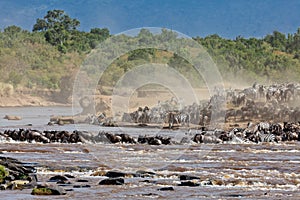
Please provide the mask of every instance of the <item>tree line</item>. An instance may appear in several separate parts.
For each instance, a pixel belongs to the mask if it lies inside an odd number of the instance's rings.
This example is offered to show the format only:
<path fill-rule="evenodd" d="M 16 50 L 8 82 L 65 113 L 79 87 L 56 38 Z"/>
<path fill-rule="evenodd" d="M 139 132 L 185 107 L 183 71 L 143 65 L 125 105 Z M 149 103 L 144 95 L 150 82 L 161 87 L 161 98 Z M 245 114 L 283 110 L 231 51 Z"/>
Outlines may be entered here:
<path fill-rule="evenodd" d="M 21 87 L 35 89 L 35 88 L 66 89 L 66 80 L 72 80 L 72 78 L 88 54 L 102 42 L 111 36 L 108 28 L 92 28 L 89 32 L 79 31 L 80 21 L 67 15 L 63 10 L 49 10 L 43 18 L 37 19 L 31 31 L 24 30 L 18 26 L 12 25 L 7 27 L 0 31 L 0 72 L 1 82 L 10 83 L 16 88 Z M 291 80 L 298 80 L 300 73 L 300 27 L 296 32 L 286 35 L 277 31 L 267 35 L 261 39 L 257 38 L 244 38 L 239 36 L 234 39 L 229 39 L 223 38 L 216 34 L 203 37 L 194 37 L 193 39 L 203 46 L 207 52 L 211 55 L 225 80 L 236 80 L 238 79 L 250 82 L 259 81 L 263 83 L 270 82 L 283 82 Z M 187 76 L 195 86 L 203 84 L 203 81 L 193 75 L 193 67 L 183 58 L 171 52 L 148 48 L 150 49 L 141 49 L 132 51 L 127 54 L 120 57 L 111 64 L 99 81 L 99 84 L 106 86 L 113 86 L 123 74 L 137 65 L 151 62 L 168 64 Z M 124 36 L 123 40 L 130 40 L 133 42 L 140 40 L 150 40 L 159 43 L 165 37 L 177 37 L 176 33 L 164 29 L 160 34 L 154 34 L 143 28 L 137 36 Z M 185 52 L 184 48 L 180 51 Z"/>

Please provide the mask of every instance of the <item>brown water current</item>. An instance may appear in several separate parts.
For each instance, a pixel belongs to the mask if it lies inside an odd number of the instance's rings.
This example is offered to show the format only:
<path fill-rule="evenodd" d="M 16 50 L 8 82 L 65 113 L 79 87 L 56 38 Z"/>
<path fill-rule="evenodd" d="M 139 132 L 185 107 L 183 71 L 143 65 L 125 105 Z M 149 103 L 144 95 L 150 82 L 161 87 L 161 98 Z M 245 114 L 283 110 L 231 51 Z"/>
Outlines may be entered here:
<path fill-rule="evenodd" d="M 88 197 L 92 199 L 102 198 L 106 199 L 121 198 L 130 199 L 135 198 L 156 197 L 172 199 L 191 198 L 208 198 L 212 199 L 240 197 L 245 198 L 291 198 L 296 199 L 300 197 L 299 189 L 300 183 L 300 148 L 298 143 L 280 144 L 270 144 L 244 145 L 237 144 L 203 145 L 179 145 L 159 146 L 110 144 L 43 144 L 15 143 L 2 143 L 0 149 L 5 155 L 30 163 L 37 163 L 39 180 L 44 181 L 52 175 L 69 173 L 73 174 L 78 178 L 88 179 L 92 188 L 81 188 L 68 192 L 67 196 L 71 198 L 84 198 Z M 149 182 L 142 182 L 145 178 L 130 177 L 125 179 L 125 185 L 119 186 L 101 186 L 96 183 L 105 177 L 97 176 L 89 176 L 97 170 L 101 171 L 114 170 L 125 172 L 135 172 L 139 170 L 150 170 L 156 172 L 155 177 L 148 178 Z M 180 183 L 178 176 L 184 174 L 200 177 L 199 182 L 208 180 L 212 181 L 214 185 L 193 187 L 181 187 L 176 185 Z M 21 191 L 6 191 L 1 194 L 2 198 L 23 199 L 29 199 L 33 198 L 27 190 Z M 173 186 L 175 191 L 157 191 L 161 186 Z M 151 183 L 152 179 L 155 183 Z"/>
<path fill-rule="evenodd" d="M 75 179 L 70 179 L 73 184 L 61 186 L 67 189 L 73 189 L 63 196 L 51 196 L 52 199 L 183 199 L 300 199 L 300 142 L 247 144 L 200 144 L 166 145 L 154 146 L 138 144 L 65 144 L 57 143 L 47 144 L 20 142 L 14 142 L 0 141 L 0 150 L 2 155 L 18 159 L 26 163 L 31 163 L 37 167 L 38 180 L 42 183 L 46 182 L 50 177 L 56 174 L 69 174 L 74 175 Z M 185 135 L 183 130 L 173 131 L 142 128 L 125 128 L 120 129 L 95 126 L 86 127 L 95 132 L 102 130 L 114 132 L 123 131 L 136 137 L 140 134 L 155 135 L 159 130 L 162 135 L 173 136 L 179 140 L 181 135 Z M 131 173 L 141 170 L 155 172 L 155 175 L 147 177 L 135 177 L 131 176 L 125 177 L 125 185 L 98 185 L 99 181 L 106 178 L 103 173 L 110 170 Z M 49 199 L 49 196 L 30 196 L 31 190 L 25 189 L 23 190 L 10 190 L 0 191 L 1 199 Z M 192 181 L 200 185 L 195 187 L 177 186 L 181 183 L 179 175 L 192 175 L 200 178 Z M 76 129 L 76 127 L 49 127 L 37 123 L 31 128 L 48 129 Z M 159 191 L 163 187 L 173 187 L 174 191 Z M 90 187 L 77 188 L 73 185 L 90 185 Z M 77 182 L 78 179 L 88 180 L 88 183 Z M 2 126 L 2 130 L 10 127 Z M 14 129 L 20 125 L 15 126 L 11 125 Z"/>

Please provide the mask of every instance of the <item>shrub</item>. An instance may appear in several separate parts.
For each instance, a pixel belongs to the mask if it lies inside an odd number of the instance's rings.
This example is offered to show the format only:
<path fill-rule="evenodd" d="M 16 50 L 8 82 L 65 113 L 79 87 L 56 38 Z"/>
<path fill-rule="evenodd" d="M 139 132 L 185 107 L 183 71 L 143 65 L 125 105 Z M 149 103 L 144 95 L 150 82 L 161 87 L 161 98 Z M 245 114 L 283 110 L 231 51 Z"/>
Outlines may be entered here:
<path fill-rule="evenodd" d="M 13 85 L 5 83 L 0 83 L 0 96 L 9 97 L 12 95 L 13 95 L 14 91 L 14 89 Z"/>

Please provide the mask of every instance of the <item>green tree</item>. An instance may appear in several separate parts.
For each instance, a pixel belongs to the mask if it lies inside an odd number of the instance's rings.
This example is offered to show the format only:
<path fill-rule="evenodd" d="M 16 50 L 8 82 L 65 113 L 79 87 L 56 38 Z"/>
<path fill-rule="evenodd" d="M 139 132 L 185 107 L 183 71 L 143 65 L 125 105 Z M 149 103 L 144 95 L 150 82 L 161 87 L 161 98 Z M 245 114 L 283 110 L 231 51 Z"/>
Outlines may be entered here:
<path fill-rule="evenodd" d="M 284 51 L 285 51 L 286 47 L 286 44 L 287 42 L 285 34 L 281 33 L 277 31 L 274 31 L 272 35 L 268 35 L 263 39 L 267 42 L 271 44 L 271 46 L 279 50 Z"/>
<path fill-rule="evenodd" d="M 91 34 L 94 34 L 104 38 L 108 38 L 110 35 L 110 33 L 108 29 L 106 28 L 101 28 L 103 29 L 99 28 L 92 28 L 90 31 Z"/>
<path fill-rule="evenodd" d="M 140 39 L 138 39 L 140 43 L 149 44 L 149 43 L 153 42 L 153 38 L 154 38 L 153 34 L 147 29 L 143 29 L 145 28 L 141 29 L 138 35 L 138 38 Z"/>
<path fill-rule="evenodd" d="M 295 58 L 299 59 L 300 58 L 299 54 L 300 56 L 300 28 L 298 28 L 296 33 L 293 35 L 289 34 L 287 47 L 287 51 L 290 53 L 295 53 Z"/>
<path fill-rule="evenodd" d="M 22 29 L 20 27 L 13 25 L 11 26 L 9 26 L 4 29 L 4 33 L 12 37 L 14 37 L 21 32 L 22 32 Z"/>
<path fill-rule="evenodd" d="M 94 49 L 95 48 L 96 48 L 99 43 L 104 40 L 108 38 L 109 36 L 110 38 L 110 33 L 108 29 L 106 28 L 92 28 L 90 31 L 87 36 L 89 41 L 88 41 L 90 48 Z"/>
<path fill-rule="evenodd" d="M 53 45 L 61 46 L 60 48 L 64 48 L 62 46 L 64 46 L 68 39 L 70 39 L 72 31 L 75 31 L 76 29 L 80 24 L 80 23 L 77 19 L 73 19 L 68 16 L 63 10 L 52 10 L 47 12 L 46 16 L 44 16 L 44 19 L 37 19 L 36 23 L 33 27 L 33 31 L 40 31 L 45 32 L 45 37 L 48 42 Z"/>

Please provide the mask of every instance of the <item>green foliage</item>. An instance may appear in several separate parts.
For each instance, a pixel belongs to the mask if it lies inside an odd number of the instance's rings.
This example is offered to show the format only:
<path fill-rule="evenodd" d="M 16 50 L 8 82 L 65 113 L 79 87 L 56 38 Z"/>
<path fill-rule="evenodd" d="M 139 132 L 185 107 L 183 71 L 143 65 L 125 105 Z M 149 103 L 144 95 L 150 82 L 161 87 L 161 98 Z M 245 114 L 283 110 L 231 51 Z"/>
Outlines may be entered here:
<path fill-rule="evenodd" d="M 72 31 L 76 30 L 76 29 L 80 24 L 80 23 L 77 19 L 73 19 L 68 16 L 63 10 L 52 10 L 47 12 L 47 15 L 44 16 L 44 19 L 37 19 L 36 23 L 33 27 L 33 31 L 41 31 L 45 32 L 45 37 L 48 42 L 53 45 L 60 45 L 60 46 L 64 45 L 71 36 L 70 36 Z"/>
<path fill-rule="evenodd" d="M 95 48 L 96 48 L 98 44 L 109 37 L 110 37 L 110 34 L 108 29 L 106 28 L 101 29 L 99 28 L 93 28 L 89 31 L 91 32 L 87 34 L 88 41 L 90 48 L 94 49 Z"/>
<path fill-rule="evenodd" d="M 79 20 L 69 17 L 63 10 L 53 10 L 48 12 L 43 19 L 37 19 L 33 27 L 33 32 L 26 31 L 15 25 L 9 26 L 0 32 L 0 76 L 2 81 L 9 84 L 15 88 L 19 86 L 34 89 L 40 88 L 61 89 L 63 94 L 70 95 L 75 72 L 93 49 L 110 36 L 108 28 L 93 28 L 88 32 L 76 30 L 80 24 Z M 263 83 L 271 81 L 282 82 L 289 80 L 298 81 L 300 76 L 300 27 L 295 33 L 285 34 L 275 31 L 261 39 L 255 38 L 244 38 L 239 36 L 234 39 L 225 39 L 216 34 L 202 38 L 198 37 L 194 38 L 210 54 L 224 78 L 233 81 L 237 79 L 245 80 L 251 83 L 257 80 Z M 100 86 L 114 86 L 125 73 L 137 66 L 149 63 L 155 63 L 168 64 L 186 77 L 192 85 L 200 85 L 204 83 L 197 74 L 194 68 L 188 61 L 190 51 L 183 46 L 186 41 L 182 39 L 182 46 L 177 49 L 183 57 L 173 53 L 160 49 L 145 48 L 133 50 L 117 58 L 106 70 L 99 81 Z M 160 44 L 164 41 L 173 41 L 178 38 L 177 33 L 163 29 L 160 34 L 155 34 L 146 29 L 142 29 L 136 36 L 119 35 L 118 40 L 119 46 L 115 47 L 102 58 L 94 58 L 96 63 L 106 63 L 105 56 L 113 56 L 119 54 L 129 44 Z M 97 79 L 97 69 L 91 68 L 87 71 L 87 79 Z M 199 58 L 204 55 L 199 54 Z"/>
<path fill-rule="evenodd" d="M 6 168 L 2 165 L 0 165 L 0 180 L 4 179 L 5 177 L 9 175 L 9 173 Z"/>
<path fill-rule="evenodd" d="M 135 60 L 139 60 L 150 61 L 153 56 L 154 56 L 155 50 L 150 48 L 148 49 L 138 49 L 133 51 L 129 53 L 128 60 L 129 61 Z"/>
<path fill-rule="evenodd" d="M 22 77 L 20 74 L 15 72 L 16 71 L 11 71 L 9 74 L 9 79 L 10 81 L 13 85 L 15 87 L 19 84 L 21 83 Z"/>
<path fill-rule="evenodd" d="M 10 26 L 9 26 L 4 29 L 4 33 L 10 37 L 13 38 L 18 37 L 18 36 L 22 31 L 23 30 L 19 27 L 14 25 Z"/>
<path fill-rule="evenodd" d="M 283 34 L 277 31 L 274 31 L 272 35 L 268 35 L 263 39 L 267 42 L 274 48 L 279 50 L 284 51 L 286 47 L 287 39 L 286 41 L 286 36 Z"/>
<path fill-rule="evenodd" d="M 33 27 L 33 32 L 42 32 L 47 42 L 48 42 L 52 45 L 57 47 L 60 52 L 65 53 L 74 51 L 81 52 L 87 52 L 94 48 L 102 41 L 110 36 L 108 28 L 99 29 L 101 28 L 95 28 L 91 29 L 90 33 L 81 32 L 76 29 L 81 23 L 76 19 L 74 19 L 69 16 L 62 10 L 49 10 L 43 19 L 37 19 Z"/>
<path fill-rule="evenodd" d="M 10 28 L 5 31 L 0 33 L 0 76 L 2 81 L 11 84 L 15 87 L 19 86 L 27 87 L 32 89 L 37 88 L 45 88 L 56 89 L 60 87 L 60 79 L 71 71 L 77 69 L 84 58 L 85 57 L 76 53 L 68 53 L 64 54 L 58 51 L 57 48 L 49 44 L 41 33 L 37 32 L 30 33 L 30 32 Z M 11 31 L 18 35 L 16 36 L 11 36 Z"/>
<path fill-rule="evenodd" d="M 213 35 L 203 38 L 198 37 L 194 39 L 204 46 L 217 64 L 224 78 L 225 76 L 232 80 L 238 78 L 242 80 L 246 80 L 251 83 L 257 80 L 264 82 L 274 81 L 277 82 L 284 82 L 290 80 L 298 81 L 299 77 L 298 70 L 300 66 L 299 60 L 296 52 L 299 52 L 300 44 L 297 48 L 297 33 L 293 35 L 289 34 L 287 39 L 285 35 L 275 30 L 272 35 L 267 35 L 265 38 L 261 39 L 252 38 L 246 39 L 239 36 L 234 40 L 227 40 L 222 38 L 217 35 Z M 289 74 L 289 76 L 285 75 Z"/>

